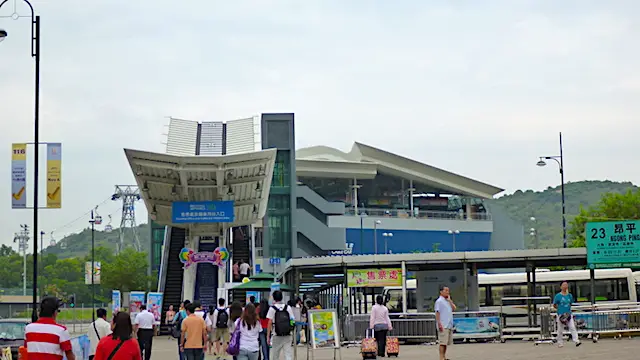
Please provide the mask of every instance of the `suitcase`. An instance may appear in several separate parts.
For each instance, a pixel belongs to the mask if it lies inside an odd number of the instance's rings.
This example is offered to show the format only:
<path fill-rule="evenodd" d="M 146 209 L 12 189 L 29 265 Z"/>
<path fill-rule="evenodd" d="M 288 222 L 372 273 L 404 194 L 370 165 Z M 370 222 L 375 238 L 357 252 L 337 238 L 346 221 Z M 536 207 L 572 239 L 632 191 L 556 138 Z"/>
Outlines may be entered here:
<path fill-rule="evenodd" d="M 397 337 L 387 337 L 386 340 L 386 352 L 388 357 L 389 357 L 393 356 L 398 357 L 399 353 L 399 342 Z"/>
<path fill-rule="evenodd" d="M 377 351 L 378 349 L 376 340 L 373 336 L 373 330 L 367 330 L 365 337 L 361 343 L 361 354 L 363 359 L 377 359 Z"/>

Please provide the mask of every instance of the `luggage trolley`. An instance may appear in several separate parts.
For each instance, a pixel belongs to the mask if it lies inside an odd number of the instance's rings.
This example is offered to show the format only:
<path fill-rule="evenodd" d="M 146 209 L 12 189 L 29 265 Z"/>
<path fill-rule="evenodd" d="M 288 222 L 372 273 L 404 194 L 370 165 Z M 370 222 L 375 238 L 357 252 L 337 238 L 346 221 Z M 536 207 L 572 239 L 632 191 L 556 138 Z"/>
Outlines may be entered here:
<path fill-rule="evenodd" d="M 551 307 L 544 307 L 540 309 L 540 335 L 539 339 L 534 342 L 535 345 L 538 345 L 542 343 L 553 344 L 557 341 L 556 340 L 553 335 L 555 331 L 556 322 L 554 317 L 551 311 Z"/>

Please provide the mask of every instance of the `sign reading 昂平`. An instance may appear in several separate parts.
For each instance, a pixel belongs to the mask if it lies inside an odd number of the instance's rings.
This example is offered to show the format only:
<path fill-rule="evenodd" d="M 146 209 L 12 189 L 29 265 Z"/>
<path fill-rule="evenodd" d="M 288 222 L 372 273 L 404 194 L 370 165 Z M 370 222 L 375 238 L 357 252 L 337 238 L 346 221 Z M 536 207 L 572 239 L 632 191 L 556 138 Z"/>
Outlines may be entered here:
<path fill-rule="evenodd" d="M 590 222 L 586 224 L 585 231 L 585 236 L 587 251 L 587 262 L 590 268 L 607 268 L 630 267 L 640 267 L 640 221 L 632 220 L 625 221 Z"/>
<path fill-rule="evenodd" d="M 172 222 L 177 224 L 180 223 L 209 223 L 232 222 L 234 221 L 234 201 L 200 201 L 196 202 L 172 202 Z"/>

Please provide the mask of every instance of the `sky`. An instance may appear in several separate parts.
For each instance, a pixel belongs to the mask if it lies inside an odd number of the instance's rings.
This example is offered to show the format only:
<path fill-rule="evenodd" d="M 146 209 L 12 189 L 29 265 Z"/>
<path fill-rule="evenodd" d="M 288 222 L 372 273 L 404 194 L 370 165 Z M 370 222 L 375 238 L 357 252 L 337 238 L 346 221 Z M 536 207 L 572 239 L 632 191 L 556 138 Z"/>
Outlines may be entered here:
<path fill-rule="evenodd" d="M 122 148 L 163 152 L 169 116 L 206 122 L 243 118 L 265 112 L 295 112 L 297 148 L 322 144 L 348 151 L 355 140 L 507 189 L 505 194 L 520 189 L 540 190 L 560 184 L 557 166 L 536 167 L 537 157 L 559 154 L 558 133 L 563 132 L 566 181 L 604 180 L 640 182 L 640 173 L 634 168 L 640 148 L 636 138 L 640 131 L 640 67 L 640 49 L 635 45 L 640 34 L 640 1 L 542 0 L 402 0 L 298 0 L 178 1 L 156 0 L 32 0 L 36 13 L 41 16 L 41 142 L 63 142 L 63 209 L 40 211 L 40 230 L 57 239 L 88 226 L 88 211 L 98 203 L 101 216 L 113 215 L 113 225 L 119 225 L 119 204 L 109 200 L 115 185 L 135 183 Z M 0 212 L 0 243 L 11 243 L 20 223 L 32 224 L 32 211 L 10 209 L 10 143 L 33 141 L 33 61 L 30 55 L 29 18 L 11 19 L 14 0 L 9 0 L 0 10 L 0 27 L 10 34 L 0 45 L 0 140 L 7 154 L 0 157 L 0 165 L 5 181 L 0 181 L 0 193 L 7 194 Z M 28 190 L 32 185 L 33 149 L 29 149 Z M 147 214 L 141 202 L 137 214 L 138 222 L 146 222 Z M 29 8 L 17 0 L 17 14 L 28 15 Z M 44 150 L 42 146 L 40 170 L 45 175 Z M 44 199 L 44 175 L 40 197 Z"/>

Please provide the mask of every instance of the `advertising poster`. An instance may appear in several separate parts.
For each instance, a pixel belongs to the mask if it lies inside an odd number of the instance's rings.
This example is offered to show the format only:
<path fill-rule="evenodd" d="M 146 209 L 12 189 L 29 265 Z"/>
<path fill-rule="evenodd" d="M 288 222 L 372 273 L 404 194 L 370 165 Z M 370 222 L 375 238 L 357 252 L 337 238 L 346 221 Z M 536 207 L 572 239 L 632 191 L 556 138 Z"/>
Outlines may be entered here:
<path fill-rule="evenodd" d="M 629 315 L 624 313 L 616 314 L 604 314 L 582 313 L 573 313 L 574 318 L 574 322 L 578 331 L 589 331 L 603 329 L 612 329 L 621 330 L 628 329 Z"/>
<path fill-rule="evenodd" d="M 93 280 L 95 285 L 100 284 L 101 276 L 101 263 L 99 262 L 93 262 L 94 266 L 93 275 L 94 279 Z M 85 263 L 85 284 L 87 285 L 91 285 L 92 283 L 92 262 L 90 261 L 89 261 Z"/>
<path fill-rule="evenodd" d="M 61 186 L 61 143 L 51 143 L 47 145 L 47 208 L 61 208 L 62 191 Z"/>
<path fill-rule="evenodd" d="M 250 303 L 250 299 L 252 296 L 255 297 L 255 303 L 259 303 L 261 300 L 261 295 L 260 291 L 247 291 L 246 294 L 246 303 Z"/>
<path fill-rule="evenodd" d="M 324 310 L 309 310 L 308 320 L 311 331 L 311 343 L 313 349 L 324 348 L 340 348 L 340 336 L 338 330 L 338 323 L 337 314 L 335 309 L 326 309 Z"/>
<path fill-rule="evenodd" d="M 402 270 L 399 268 L 384 268 L 380 269 L 351 269 L 347 270 L 348 282 L 348 287 L 377 287 L 398 286 L 402 286 Z"/>
<path fill-rule="evenodd" d="M 481 337 L 498 337 L 500 333 L 499 321 L 501 320 L 497 317 L 478 317 L 454 318 L 453 325 L 454 323 L 454 338 L 463 338 L 472 337 L 476 338 Z"/>
<path fill-rule="evenodd" d="M 143 291 L 131 291 L 129 294 L 129 311 L 132 316 L 135 314 L 139 313 L 141 305 L 145 303 L 145 292 Z"/>
<path fill-rule="evenodd" d="M 12 196 L 11 200 L 13 209 L 22 209 L 26 208 L 26 202 L 27 198 L 26 191 L 26 170 L 27 166 L 26 162 L 27 154 L 27 144 L 21 143 L 13 143 L 12 148 L 11 177 L 12 183 Z"/>
<path fill-rule="evenodd" d="M 159 292 L 151 292 L 147 294 L 147 299 L 146 303 L 147 307 L 147 310 L 153 314 L 155 319 L 155 324 L 159 326 L 161 319 L 162 311 L 163 293 Z"/>
<path fill-rule="evenodd" d="M 112 290 L 112 313 L 114 314 L 119 312 L 121 308 L 121 292 L 118 290 Z"/>

